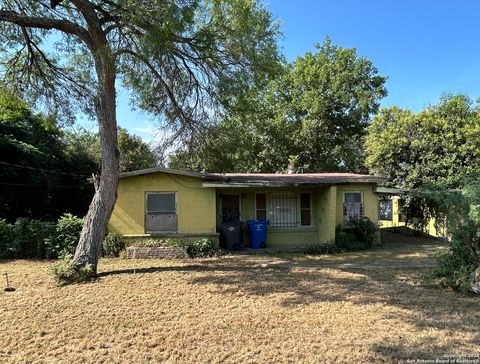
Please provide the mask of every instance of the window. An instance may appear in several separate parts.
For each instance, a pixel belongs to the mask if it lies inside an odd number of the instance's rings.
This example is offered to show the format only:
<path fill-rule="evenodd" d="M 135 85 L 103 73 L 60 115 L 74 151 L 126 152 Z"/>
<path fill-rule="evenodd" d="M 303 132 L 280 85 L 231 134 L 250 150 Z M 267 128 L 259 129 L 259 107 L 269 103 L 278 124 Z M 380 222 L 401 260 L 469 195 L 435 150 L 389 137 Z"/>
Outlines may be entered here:
<path fill-rule="evenodd" d="M 344 222 L 345 224 L 351 221 L 351 220 L 358 219 L 363 217 L 363 213 L 362 194 L 361 192 L 344 192 L 344 204 L 343 208 L 344 212 Z"/>
<path fill-rule="evenodd" d="M 300 196 L 300 208 L 301 222 L 301 226 L 310 226 L 311 224 L 311 206 L 310 193 L 301 193 Z"/>
<path fill-rule="evenodd" d="M 286 192 L 282 192 L 280 193 L 272 193 L 268 195 L 268 205 L 270 225 L 273 227 L 296 227 L 297 225 L 296 209 L 297 205 L 297 198 L 296 193 Z"/>
<path fill-rule="evenodd" d="M 146 215 L 145 228 L 146 232 L 153 232 L 164 231 L 173 232 L 177 231 L 176 197 L 175 192 L 148 192 L 146 195 Z"/>
<path fill-rule="evenodd" d="M 266 199 L 266 195 L 265 193 L 261 193 L 256 195 L 256 218 L 260 220 L 266 220 L 267 218 Z"/>
<path fill-rule="evenodd" d="M 260 193 L 256 194 L 256 218 L 262 220 L 266 219 L 270 221 L 270 226 L 275 228 L 304 226 L 311 226 L 311 202 L 310 193 L 302 193 L 298 194 L 293 192 L 278 192 L 274 193 Z"/>
<path fill-rule="evenodd" d="M 388 197 L 385 197 L 380 199 L 379 214 L 379 219 L 382 220 L 392 221 L 393 219 L 393 203 L 392 199 Z"/>

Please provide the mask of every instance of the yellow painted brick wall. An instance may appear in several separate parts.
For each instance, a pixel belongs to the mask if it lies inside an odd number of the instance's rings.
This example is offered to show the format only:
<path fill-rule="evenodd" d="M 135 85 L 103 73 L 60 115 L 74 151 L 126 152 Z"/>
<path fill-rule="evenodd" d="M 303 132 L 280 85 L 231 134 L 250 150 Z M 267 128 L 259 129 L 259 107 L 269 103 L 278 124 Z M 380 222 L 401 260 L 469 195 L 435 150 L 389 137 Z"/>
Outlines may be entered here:
<path fill-rule="evenodd" d="M 392 199 L 392 220 L 379 220 L 379 226 L 382 228 L 396 227 L 401 226 L 406 226 L 405 222 L 400 222 L 399 205 L 400 197 L 398 196 L 393 196 Z"/>
<path fill-rule="evenodd" d="M 331 186 L 319 189 L 316 196 L 318 208 L 317 212 L 318 226 L 318 238 L 319 242 L 330 242 L 335 240 L 336 215 L 337 195 L 337 186 Z"/>
<path fill-rule="evenodd" d="M 216 232 L 216 212 L 215 189 L 202 188 L 202 181 L 198 178 L 168 174 L 160 172 L 153 174 L 124 178 L 120 180 L 118 188 L 118 198 L 109 225 L 109 230 L 125 235 L 138 235 L 145 234 L 144 224 L 145 220 L 145 198 L 146 192 L 176 192 L 178 224 L 178 233 L 193 234 L 210 234 Z"/>
<path fill-rule="evenodd" d="M 337 185 L 337 195 L 336 218 L 336 225 L 343 224 L 343 214 L 344 192 L 362 192 L 363 198 L 363 202 L 364 216 L 369 218 L 373 223 L 378 224 L 378 210 L 379 206 L 378 195 L 374 192 L 375 184 L 348 184 L 344 185 Z"/>

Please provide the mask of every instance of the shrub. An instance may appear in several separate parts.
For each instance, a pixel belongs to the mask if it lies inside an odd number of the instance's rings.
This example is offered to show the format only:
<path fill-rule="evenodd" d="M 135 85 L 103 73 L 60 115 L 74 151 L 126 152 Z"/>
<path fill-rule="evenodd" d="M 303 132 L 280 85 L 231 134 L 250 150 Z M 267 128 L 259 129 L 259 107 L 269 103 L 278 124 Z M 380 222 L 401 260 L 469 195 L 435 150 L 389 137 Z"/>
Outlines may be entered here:
<path fill-rule="evenodd" d="M 196 241 L 186 247 L 186 251 L 190 258 L 212 257 L 224 255 L 223 251 L 217 247 L 217 244 L 213 241 L 207 238 L 203 238 Z"/>
<path fill-rule="evenodd" d="M 341 248 L 334 243 L 317 243 L 313 244 L 308 244 L 302 252 L 305 254 L 311 255 L 330 254 L 334 254 L 339 253 L 341 252 Z"/>
<path fill-rule="evenodd" d="M 371 220 L 367 218 L 355 219 L 349 222 L 346 227 L 342 227 L 341 225 L 337 226 L 336 231 L 335 243 L 338 247 L 347 251 L 357 251 L 371 248 L 377 239 L 378 235 L 378 228 Z"/>
<path fill-rule="evenodd" d="M 89 280 L 93 277 L 93 271 L 90 265 L 83 266 L 74 264 L 71 255 L 65 255 L 64 257 L 50 267 L 50 273 L 54 278 L 59 286 L 66 285 L 74 283 L 78 283 L 83 282 Z"/>
<path fill-rule="evenodd" d="M 450 287 L 463 292 L 467 292 L 471 290 L 470 276 L 475 268 L 474 260 L 464 240 L 464 238 L 456 234 L 452 238 L 448 251 L 439 253 L 435 257 L 438 265 L 425 275 L 428 282 L 441 287 Z"/>
<path fill-rule="evenodd" d="M 12 245 L 14 235 L 13 232 L 13 226 L 7 223 L 5 219 L 0 219 L 0 259 L 10 259 L 15 257 L 15 250 L 13 244 Z"/>
<path fill-rule="evenodd" d="M 46 256 L 48 258 L 55 258 L 73 254 L 78 243 L 83 224 L 83 219 L 75 216 L 69 213 L 68 213 L 61 216 L 57 222 L 55 234 L 52 234 L 46 242 L 47 247 Z"/>
<path fill-rule="evenodd" d="M 55 225 L 54 223 L 25 218 L 19 218 L 10 228 L 10 235 L 7 242 L 8 246 L 7 249 L 11 258 L 35 258 L 40 259 L 45 258 L 46 252 L 46 245 L 45 240 L 55 232 Z"/>
<path fill-rule="evenodd" d="M 121 252 L 125 249 L 125 242 L 122 236 L 116 233 L 109 232 L 106 236 L 102 244 L 102 257 L 119 257 Z"/>

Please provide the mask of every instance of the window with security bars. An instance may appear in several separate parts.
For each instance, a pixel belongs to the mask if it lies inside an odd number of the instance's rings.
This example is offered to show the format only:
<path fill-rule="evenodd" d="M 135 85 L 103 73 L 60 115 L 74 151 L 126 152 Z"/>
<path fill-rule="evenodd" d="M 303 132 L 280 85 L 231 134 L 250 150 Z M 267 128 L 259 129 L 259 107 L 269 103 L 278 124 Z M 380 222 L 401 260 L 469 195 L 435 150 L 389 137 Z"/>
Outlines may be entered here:
<path fill-rule="evenodd" d="M 284 192 L 277 193 L 268 194 L 268 206 L 270 225 L 273 227 L 297 227 L 297 218 L 296 214 L 297 208 L 297 197 L 296 193 Z"/>
<path fill-rule="evenodd" d="M 380 220 L 391 221 L 393 220 L 393 202 L 391 198 L 385 197 L 387 198 L 384 198 L 380 199 L 379 206 L 379 218 Z"/>
<path fill-rule="evenodd" d="M 344 192 L 344 198 L 343 211 L 344 223 L 346 224 L 353 220 L 363 218 L 363 209 L 362 196 L 361 192 Z"/>

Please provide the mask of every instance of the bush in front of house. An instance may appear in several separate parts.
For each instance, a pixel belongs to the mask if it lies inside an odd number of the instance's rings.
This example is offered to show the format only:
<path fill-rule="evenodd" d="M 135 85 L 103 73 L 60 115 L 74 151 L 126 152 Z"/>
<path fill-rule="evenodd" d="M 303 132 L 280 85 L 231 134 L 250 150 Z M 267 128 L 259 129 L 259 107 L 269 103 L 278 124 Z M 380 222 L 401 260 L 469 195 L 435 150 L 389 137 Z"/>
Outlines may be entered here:
<path fill-rule="evenodd" d="M 213 241 L 207 238 L 203 238 L 195 241 L 191 244 L 186 246 L 186 250 L 189 257 L 192 258 L 218 257 L 224 255 L 223 251 L 217 247 L 217 244 Z"/>
<path fill-rule="evenodd" d="M 110 258 L 119 257 L 122 251 L 125 250 L 125 241 L 122 235 L 113 232 L 109 232 L 106 236 L 102 244 L 102 256 Z"/>
<path fill-rule="evenodd" d="M 343 228 L 340 224 L 336 229 L 335 244 L 344 251 L 357 251 L 372 248 L 378 238 L 378 228 L 369 218 L 362 218 L 360 219 L 353 219 Z"/>
<path fill-rule="evenodd" d="M 79 240 L 83 224 L 83 219 L 68 213 L 66 213 L 59 218 L 56 225 L 55 232 L 48 237 L 46 241 L 47 248 L 45 257 L 51 259 L 62 257 L 66 255 L 73 255 Z"/>
<path fill-rule="evenodd" d="M 65 255 L 63 257 L 50 267 L 50 273 L 54 278 L 57 284 L 60 286 L 77 283 L 85 282 L 93 277 L 93 271 L 91 266 L 87 264 L 86 266 L 81 266 L 73 263 L 72 255 Z"/>
<path fill-rule="evenodd" d="M 343 252 L 342 251 L 342 250 L 339 246 L 334 243 L 317 243 L 313 244 L 310 244 L 305 247 L 302 252 L 303 254 L 310 255 L 334 254 L 335 254 Z"/>
<path fill-rule="evenodd" d="M 475 268 L 475 261 L 465 241 L 470 237 L 476 236 L 473 234 L 468 234 L 464 229 L 463 233 L 457 231 L 454 233 L 450 242 L 449 249 L 445 252 L 441 252 L 436 254 L 435 258 L 438 265 L 426 274 L 426 278 L 429 283 L 445 288 L 450 287 L 465 293 L 472 289 L 470 277 Z M 464 228 L 468 230 L 469 227 Z"/>

